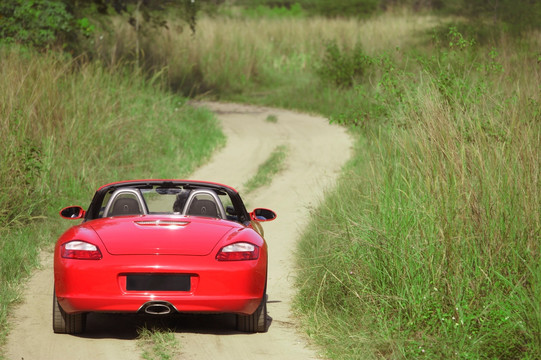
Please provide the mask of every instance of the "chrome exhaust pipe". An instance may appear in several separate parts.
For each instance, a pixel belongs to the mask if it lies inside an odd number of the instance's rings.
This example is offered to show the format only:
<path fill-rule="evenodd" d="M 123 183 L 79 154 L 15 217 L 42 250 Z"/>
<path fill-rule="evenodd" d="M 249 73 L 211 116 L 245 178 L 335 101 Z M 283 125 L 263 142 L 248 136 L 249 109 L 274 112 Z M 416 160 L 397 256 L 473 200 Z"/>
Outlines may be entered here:
<path fill-rule="evenodd" d="M 155 315 L 165 315 L 169 314 L 174 310 L 176 310 L 172 305 L 166 302 L 160 301 L 154 301 L 146 303 L 144 306 L 143 304 L 143 309 L 146 314 Z"/>

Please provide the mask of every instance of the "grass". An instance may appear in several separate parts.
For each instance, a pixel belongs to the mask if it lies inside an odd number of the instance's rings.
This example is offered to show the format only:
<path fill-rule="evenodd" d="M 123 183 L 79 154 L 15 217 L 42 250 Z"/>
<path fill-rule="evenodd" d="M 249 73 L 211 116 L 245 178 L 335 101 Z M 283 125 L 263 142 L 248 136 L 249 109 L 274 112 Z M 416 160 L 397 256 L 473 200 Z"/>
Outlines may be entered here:
<path fill-rule="evenodd" d="M 244 192 L 247 193 L 253 192 L 255 190 L 271 183 L 274 176 L 281 171 L 284 170 L 284 163 L 287 157 L 288 148 L 284 145 L 280 145 L 275 148 L 267 159 L 259 166 L 257 171 L 255 175 L 247 181 L 244 185 Z"/>
<path fill-rule="evenodd" d="M 59 208 L 74 204 L 87 205 L 95 190 L 102 184 L 122 179 L 139 178 L 172 178 L 185 177 L 199 164 L 211 155 L 212 151 L 224 143 L 224 137 L 217 126 L 216 120 L 208 110 L 186 107 L 184 98 L 165 92 L 158 78 L 151 81 L 136 73 L 124 73 L 119 69 L 107 70 L 96 64 L 81 64 L 54 53 L 39 54 L 23 49 L 5 47 L 0 49 L 0 96 L 3 100 L 0 104 L 0 182 L 2 184 L 0 222 L 0 343 L 4 342 L 8 329 L 6 316 L 8 307 L 19 299 L 19 285 L 38 263 L 40 249 L 51 245 L 68 225 L 57 220 Z"/>
<path fill-rule="evenodd" d="M 382 77 L 378 94 L 382 101 L 379 105 L 388 119 L 378 126 L 357 123 L 356 133 L 359 137 L 357 153 L 336 190 L 321 207 L 300 243 L 297 256 L 299 264 L 297 308 L 303 315 L 308 331 L 325 349 L 329 357 L 335 359 L 379 358 L 452 358 L 469 359 L 517 358 L 532 359 L 541 357 L 541 319 L 539 311 L 539 245 L 541 190 L 539 182 L 541 152 L 539 111 L 541 79 L 534 55 L 527 46 L 518 49 L 504 41 L 487 50 L 467 42 L 461 47 L 434 48 L 429 56 L 404 54 L 403 61 L 392 60 L 392 77 Z M 448 36 L 456 38 L 456 29 L 450 28 Z"/>
<path fill-rule="evenodd" d="M 142 350 L 142 358 L 146 360 L 169 360 L 174 359 L 176 354 L 180 350 L 180 345 L 173 332 L 167 330 L 151 329 L 145 327 L 138 330 L 138 345 Z"/>
<path fill-rule="evenodd" d="M 196 35 L 191 35 L 189 31 L 180 31 L 180 26 L 171 25 L 170 30 L 162 29 L 141 41 L 145 69 L 160 71 L 164 68 L 170 87 L 187 95 L 203 95 L 236 100 L 239 94 L 252 94 L 250 101 L 292 107 L 292 104 L 301 105 L 307 110 L 321 112 L 321 97 L 326 95 L 330 97 L 337 95 L 331 88 L 323 89 L 332 93 L 319 95 L 310 103 L 302 105 L 319 92 L 312 89 L 314 78 L 313 68 L 323 56 L 326 42 L 336 40 L 341 47 L 352 50 L 358 42 L 367 54 L 375 54 L 383 50 L 406 46 L 414 41 L 416 32 L 429 29 L 441 20 L 429 15 L 415 16 L 396 14 L 386 14 L 368 22 L 350 19 L 300 18 L 231 18 L 227 17 L 199 18 Z M 120 19 L 115 19 L 112 31 L 98 31 L 95 35 L 96 53 L 106 63 L 115 64 L 119 61 L 134 61 L 135 35 L 131 28 Z M 331 98 L 324 100 L 324 106 L 330 106 Z M 301 99 L 307 91 L 312 96 Z M 337 109 L 345 103 L 336 104 Z M 336 96 L 335 101 L 341 98 Z"/>
<path fill-rule="evenodd" d="M 277 115 L 271 114 L 266 117 L 265 121 L 271 123 L 276 123 L 278 122 L 278 118 Z"/>

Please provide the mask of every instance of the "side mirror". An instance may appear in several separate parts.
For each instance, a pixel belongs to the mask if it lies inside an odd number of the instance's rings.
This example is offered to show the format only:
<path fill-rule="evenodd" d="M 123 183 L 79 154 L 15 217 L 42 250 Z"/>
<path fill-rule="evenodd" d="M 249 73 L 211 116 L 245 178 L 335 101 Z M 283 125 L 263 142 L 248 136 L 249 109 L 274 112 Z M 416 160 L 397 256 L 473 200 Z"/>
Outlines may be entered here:
<path fill-rule="evenodd" d="M 271 210 L 263 208 L 257 208 L 252 212 L 250 214 L 251 219 L 257 221 L 261 222 L 274 220 L 277 216 L 275 212 Z"/>
<path fill-rule="evenodd" d="M 63 208 L 60 212 L 60 216 L 65 219 L 73 220 L 80 219 L 84 217 L 86 212 L 85 211 L 82 207 L 78 206 L 68 206 L 70 207 Z"/>

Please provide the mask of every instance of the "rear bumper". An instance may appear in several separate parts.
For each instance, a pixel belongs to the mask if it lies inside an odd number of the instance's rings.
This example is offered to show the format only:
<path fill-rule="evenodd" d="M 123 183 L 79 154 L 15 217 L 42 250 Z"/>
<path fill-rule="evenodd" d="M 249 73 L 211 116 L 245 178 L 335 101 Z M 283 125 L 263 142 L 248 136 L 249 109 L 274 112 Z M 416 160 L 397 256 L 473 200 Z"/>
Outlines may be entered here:
<path fill-rule="evenodd" d="M 68 313 L 93 312 L 137 312 L 149 301 L 163 301 L 171 304 L 179 312 L 252 314 L 258 307 L 264 295 L 267 275 L 266 252 L 258 260 L 225 262 L 219 262 L 212 258 L 150 255 L 140 256 L 105 256 L 100 260 L 79 260 L 55 258 L 55 292 L 60 306 Z M 187 274 L 191 276 L 189 291 L 127 291 L 126 286 L 126 275 L 131 274 L 157 274 Z"/>
<path fill-rule="evenodd" d="M 162 301 L 170 304 L 180 313 L 186 312 L 201 313 L 226 313 L 251 314 L 256 310 L 262 299 L 263 298 L 237 297 L 239 298 L 209 297 L 184 297 L 149 295 L 143 296 L 118 296 L 114 298 L 108 297 L 106 298 L 97 296 L 95 297 L 61 297 L 57 296 L 58 301 L 63 310 L 68 313 L 91 312 L 117 312 L 136 313 L 143 309 L 144 305 L 150 302 L 158 302 Z"/>

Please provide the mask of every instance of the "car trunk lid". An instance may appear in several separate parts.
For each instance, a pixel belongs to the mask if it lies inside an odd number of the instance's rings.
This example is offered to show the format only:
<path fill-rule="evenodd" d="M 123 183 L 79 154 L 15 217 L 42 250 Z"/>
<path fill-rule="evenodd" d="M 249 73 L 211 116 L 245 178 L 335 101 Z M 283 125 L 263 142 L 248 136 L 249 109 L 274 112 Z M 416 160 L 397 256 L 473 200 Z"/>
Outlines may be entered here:
<path fill-rule="evenodd" d="M 174 218 L 141 216 L 101 219 L 93 222 L 92 226 L 103 242 L 108 252 L 114 255 L 146 255 L 150 254 L 173 255 L 188 255 L 199 256 L 208 255 L 222 238 L 235 227 L 234 223 L 217 219 L 192 217 Z"/>

